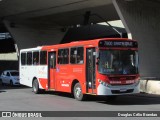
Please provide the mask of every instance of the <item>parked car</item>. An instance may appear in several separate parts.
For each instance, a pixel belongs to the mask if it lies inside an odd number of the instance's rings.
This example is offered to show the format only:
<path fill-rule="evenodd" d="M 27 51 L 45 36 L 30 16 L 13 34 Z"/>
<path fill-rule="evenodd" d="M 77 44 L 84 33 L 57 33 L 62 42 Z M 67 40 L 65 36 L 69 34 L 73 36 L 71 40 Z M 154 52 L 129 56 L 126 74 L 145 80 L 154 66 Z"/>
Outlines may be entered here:
<path fill-rule="evenodd" d="M 6 70 L 2 72 L 1 76 L 0 80 L 1 78 L 1 83 L 4 84 L 10 84 L 11 86 L 16 85 L 20 85 L 19 78 L 19 72 L 16 70 Z"/>

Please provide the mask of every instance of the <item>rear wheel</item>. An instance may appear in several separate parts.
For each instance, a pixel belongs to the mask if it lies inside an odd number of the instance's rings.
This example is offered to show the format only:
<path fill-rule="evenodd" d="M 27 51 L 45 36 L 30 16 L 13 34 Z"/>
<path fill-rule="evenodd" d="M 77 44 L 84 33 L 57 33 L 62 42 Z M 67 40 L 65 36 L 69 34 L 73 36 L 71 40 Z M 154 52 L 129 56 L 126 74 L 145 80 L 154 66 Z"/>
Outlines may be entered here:
<path fill-rule="evenodd" d="M 73 94 L 74 94 L 74 98 L 79 101 L 85 100 L 84 99 L 84 93 L 83 95 L 80 83 L 76 83 L 74 87 Z"/>
<path fill-rule="evenodd" d="M 38 94 L 40 92 L 39 87 L 38 80 L 36 78 L 33 82 L 32 87 L 32 91 L 36 94 Z"/>

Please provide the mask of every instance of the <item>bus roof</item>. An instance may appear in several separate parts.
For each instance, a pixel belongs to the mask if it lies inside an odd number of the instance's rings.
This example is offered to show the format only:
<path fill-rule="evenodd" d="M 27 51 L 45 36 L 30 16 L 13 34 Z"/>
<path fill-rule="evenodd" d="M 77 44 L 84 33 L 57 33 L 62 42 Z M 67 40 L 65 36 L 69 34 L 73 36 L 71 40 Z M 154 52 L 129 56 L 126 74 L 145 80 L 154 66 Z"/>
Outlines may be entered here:
<path fill-rule="evenodd" d="M 101 40 L 118 40 L 116 41 L 121 40 L 129 40 L 129 41 L 132 39 L 124 38 L 100 38 L 100 39 L 86 40 L 74 41 L 69 43 L 59 44 L 46 46 L 42 46 L 42 49 L 46 50 L 44 49 L 49 49 L 56 48 L 54 49 L 63 48 L 72 47 L 77 46 L 92 45 L 98 45 L 98 42 Z"/>
<path fill-rule="evenodd" d="M 134 41 L 136 40 L 132 40 L 127 38 L 98 38 L 100 39 L 86 40 L 74 41 L 69 43 L 59 44 L 52 45 L 40 46 L 34 48 L 30 48 L 19 50 L 22 52 L 27 51 L 25 52 L 29 51 L 44 50 L 53 49 L 64 48 L 77 46 L 90 45 L 94 45 L 99 44 L 97 43 L 101 40 L 118 40 L 116 41 L 121 40 L 125 40 L 123 41 L 127 40 L 130 41 Z"/>

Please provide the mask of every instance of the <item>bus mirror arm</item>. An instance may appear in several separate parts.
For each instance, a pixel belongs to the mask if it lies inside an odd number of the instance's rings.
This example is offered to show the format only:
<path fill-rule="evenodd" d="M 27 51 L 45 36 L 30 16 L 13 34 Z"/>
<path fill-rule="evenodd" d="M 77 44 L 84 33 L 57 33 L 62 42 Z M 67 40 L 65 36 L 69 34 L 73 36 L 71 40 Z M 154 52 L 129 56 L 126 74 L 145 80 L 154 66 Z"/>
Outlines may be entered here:
<path fill-rule="evenodd" d="M 96 58 L 99 59 L 99 52 L 96 52 Z"/>
<path fill-rule="evenodd" d="M 97 58 L 96 65 L 99 65 L 99 58 Z"/>

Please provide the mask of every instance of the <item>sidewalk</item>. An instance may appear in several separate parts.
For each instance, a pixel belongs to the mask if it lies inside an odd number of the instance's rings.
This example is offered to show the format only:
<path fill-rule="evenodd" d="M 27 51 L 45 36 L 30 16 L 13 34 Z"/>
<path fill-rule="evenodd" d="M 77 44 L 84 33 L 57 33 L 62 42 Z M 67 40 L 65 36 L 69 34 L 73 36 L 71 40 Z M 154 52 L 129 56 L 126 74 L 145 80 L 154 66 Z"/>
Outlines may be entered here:
<path fill-rule="evenodd" d="M 160 80 L 141 80 L 140 83 L 140 91 L 145 93 L 152 94 L 160 95 Z"/>

